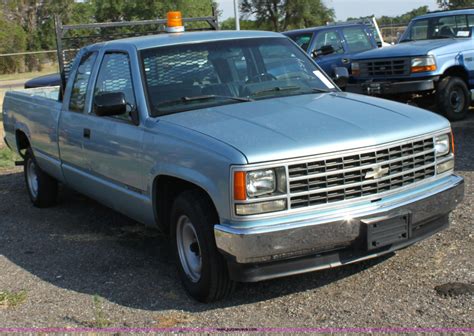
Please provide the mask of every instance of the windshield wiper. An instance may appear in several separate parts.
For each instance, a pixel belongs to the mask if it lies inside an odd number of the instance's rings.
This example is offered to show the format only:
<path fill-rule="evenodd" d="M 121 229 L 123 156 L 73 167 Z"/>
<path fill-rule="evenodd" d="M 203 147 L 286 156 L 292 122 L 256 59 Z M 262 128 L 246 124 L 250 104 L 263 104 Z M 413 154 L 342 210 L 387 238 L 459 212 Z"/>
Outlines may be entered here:
<path fill-rule="evenodd" d="M 156 107 L 161 107 L 165 106 L 176 105 L 184 103 L 199 101 L 211 100 L 220 99 L 224 99 L 240 101 L 245 102 L 253 101 L 252 99 L 248 98 L 235 96 L 215 95 L 203 95 L 199 96 L 191 96 L 193 97 L 184 96 L 178 99 L 170 100 L 161 102 L 156 105 Z"/>
<path fill-rule="evenodd" d="M 202 95 L 200 96 L 195 96 L 187 97 L 189 96 L 184 96 L 178 99 L 170 100 L 161 102 L 157 104 L 153 109 L 157 112 L 161 112 L 160 107 L 163 107 L 177 105 L 209 100 L 215 100 L 220 99 L 227 100 L 231 100 L 243 102 L 250 102 L 255 100 L 248 98 L 235 96 L 215 95 Z"/>
<path fill-rule="evenodd" d="M 190 97 L 184 96 L 186 97 L 181 97 L 180 101 L 189 102 L 198 101 L 216 99 L 229 99 L 238 101 L 247 102 L 253 101 L 254 100 L 249 98 L 236 96 L 216 95 L 203 95 L 201 96 L 194 96 Z"/>
<path fill-rule="evenodd" d="M 290 91 L 300 90 L 302 88 L 299 86 L 284 86 L 280 87 L 276 86 L 278 87 L 273 87 L 257 91 L 253 92 L 252 95 L 257 95 L 275 92 L 279 92 Z"/>
<path fill-rule="evenodd" d="M 407 38 L 405 39 L 404 39 L 398 42 L 401 43 L 415 41 L 413 39 Z"/>
<path fill-rule="evenodd" d="M 320 93 L 330 93 L 335 91 L 332 90 L 324 89 L 320 88 L 311 88 L 312 93 L 313 92 Z"/>

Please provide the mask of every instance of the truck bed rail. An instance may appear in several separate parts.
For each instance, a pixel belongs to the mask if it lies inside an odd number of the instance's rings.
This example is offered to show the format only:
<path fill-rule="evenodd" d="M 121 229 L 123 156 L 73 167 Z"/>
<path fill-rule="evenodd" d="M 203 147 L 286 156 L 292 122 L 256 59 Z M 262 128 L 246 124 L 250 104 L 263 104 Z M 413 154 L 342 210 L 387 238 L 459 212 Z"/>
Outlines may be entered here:
<path fill-rule="evenodd" d="M 166 33 L 166 26 L 167 20 L 163 19 L 132 21 L 110 22 L 82 24 L 68 25 L 63 25 L 61 18 L 58 14 L 55 19 L 58 63 L 61 76 L 61 83 L 60 96 L 62 97 L 64 90 L 72 64 L 77 53 L 81 48 L 87 45 L 124 38 Z M 184 26 L 188 25 L 185 31 L 218 30 L 218 18 L 213 7 L 211 16 L 204 17 L 184 18 L 182 19 Z"/>

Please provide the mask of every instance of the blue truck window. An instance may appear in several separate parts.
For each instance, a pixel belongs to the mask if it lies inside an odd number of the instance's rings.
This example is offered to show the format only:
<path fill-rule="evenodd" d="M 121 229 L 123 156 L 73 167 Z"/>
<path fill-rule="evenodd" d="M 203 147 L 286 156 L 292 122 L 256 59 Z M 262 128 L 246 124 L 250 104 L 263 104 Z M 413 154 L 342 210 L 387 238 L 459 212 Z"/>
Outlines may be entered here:
<path fill-rule="evenodd" d="M 304 50 L 307 51 L 310 45 L 311 40 L 313 35 L 312 33 L 306 33 L 302 34 L 289 36 Z"/>
<path fill-rule="evenodd" d="M 97 52 L 92 52 L 94 53 L 89 53 L 83 56 L 80 62 L 73 84 L 70 100 L 69 106 L 69 110 L 75 112 L 82 112 L 84 111 L 87 89 L 92 69 L 97 56 Z"/>
<path fill-rule="evenodd" d="M 324 46 L 331 46 L 335 49 L 335 54 L 340 54 L 344 53 L 344 50 L 342 42 L 339 33 L 335 30 L 330 30 L 328 31 L 324 31 L 319 33 L 316 37 L 315 46 L 314 50 L 320 50 Z"/>
<path fill-rule="evenodd" d="M 109 53 L 105 54 L 100 68 L 96 84 L 94 91 L 94 95 L 97 95 L 105 93 L 119 92 L 123 92 L 126 98 L 127 103 L 135 107 L 135 99 L 128 54 L 122 53 Z M 124 114 L 115 118 L 131 120 L 129 113 Z"/>
<path fill-rule="evenodd" d="M 349 52 L 359 52 L 368 50 L 373 49 L 372 45 L 366 33 L 362 28 L 358 27 L 351 27 L 342 29 L 343 34 L 346 41 L 347 47 L 348 45 Z"/>
<path fill-rule="evenodd" d="M 424 20 L 418 20 L 414 22 L 410 30 L 410 34 L 411 34 L 409 38 L 412 40 L 423 40 L 428 39 L 428 19 Z"/>
<path fill-rule="evenodd" d="M 474 15 L 468 15 L 468 25 L 469 27 L 473 27 L 474 25 Z"/>

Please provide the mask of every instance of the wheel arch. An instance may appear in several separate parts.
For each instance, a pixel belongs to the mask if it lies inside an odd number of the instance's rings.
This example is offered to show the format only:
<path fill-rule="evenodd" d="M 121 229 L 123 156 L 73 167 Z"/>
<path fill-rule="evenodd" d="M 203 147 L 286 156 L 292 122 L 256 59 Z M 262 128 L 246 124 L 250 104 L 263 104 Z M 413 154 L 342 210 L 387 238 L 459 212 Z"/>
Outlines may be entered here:
<path fill-rule="evenodd" d="M 443 78 L 450 76 L 451 77 L 456 77 L 461 78 L 469 87 L 469 74 L 465 67 L 461 65 L 455 65 L 446 69 L 443 74 L 442 77 Z"/>
<path fill-rule="evenodd" d="M 26 132 L 20 129 L 17 129 L 15 132 L 15 137 L 16 141 L 17 151 L 20 156 L 24 157 L 24 154 L 21 153 L 21 150 L 26 149 L 31 146 L 29 138 L 26 133 Z"/>
<path fill-rule="evenodd" d="M 217 219 L 219 218 L 219 213 L 211 195 L 201 186 L 194 182 L 191 182 L 185 179 L 167 174 L 160 174 L 153 179 L 153 189 L 152 196 L 155 220 L 159 228 L 165 233 L 169 233 L 170 227 L 170 218 L 172 205 L 175 198 L 184 191 L 191 190 L 198 190 L 210 203 Z"/>

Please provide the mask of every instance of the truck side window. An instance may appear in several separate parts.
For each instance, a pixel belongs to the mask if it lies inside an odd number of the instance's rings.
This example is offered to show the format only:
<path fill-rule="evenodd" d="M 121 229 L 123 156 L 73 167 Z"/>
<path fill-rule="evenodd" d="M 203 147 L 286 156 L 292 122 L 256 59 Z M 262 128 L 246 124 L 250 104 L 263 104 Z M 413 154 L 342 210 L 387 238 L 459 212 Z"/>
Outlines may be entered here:
<path fill-rule="evenodd" d="M 342 42 L 340 36 L 338 32 L 334 30 L 328 30 L 330 31 L 326 31 L 318 33 L 316 37 L 315 46 L 314 50 L 316 51 L 320 50 L 324 46 L 332 46 L 335 50 L 334 54 L 339 54 L 344 53 L 344 50 Z"/>
<path fill-rule="evenodd" d="M 362 28 L 358 27 L 353 27 L 347 28 L 342 29 L 343 34 L 350 52 L 359 52 L 368 50 L 372 49 L 372 45 L 366 33 Z"/>
<path fill-rule="evenodd" d="M 93 66 L 95 62 L 97 56 L 97 52 L 93 52 L 84 55 L 81 60 L 74 80 L 69 105 L 69 110 L 75 112 L 82 112 L 84 111 L 86 95 L 90 77 Z"/>
<path fill-rule="evenodd" d="M 130 104 L 130 108 L 135 108 L 136 104 L 133 89 L 133 85 L 131 76 L 131 72 L 128 54 L 119 52 L 105 54 L 100 68 L 94 92 L 94 97 L 100 94 L 116 92 L 123 92 L 125 96 L 127 103 Z M 131 121 L 130 111 L 128 111 L 122 115 L 113 117 L 124 120 Z"/>
<path fill-rule="evenodd" d="M 468 25 L 469 27 L 473 27 L 474 25 L 474 15 L 468 15 Z"/>
<path fill-rule="evenodd" d="M 292 35 L 289 37 L 293 40 L 304 50 L 307 51 L 310 45 L 311 40 L 313 35 L 313 33 L 303 33 L 305 34 Z"/>

